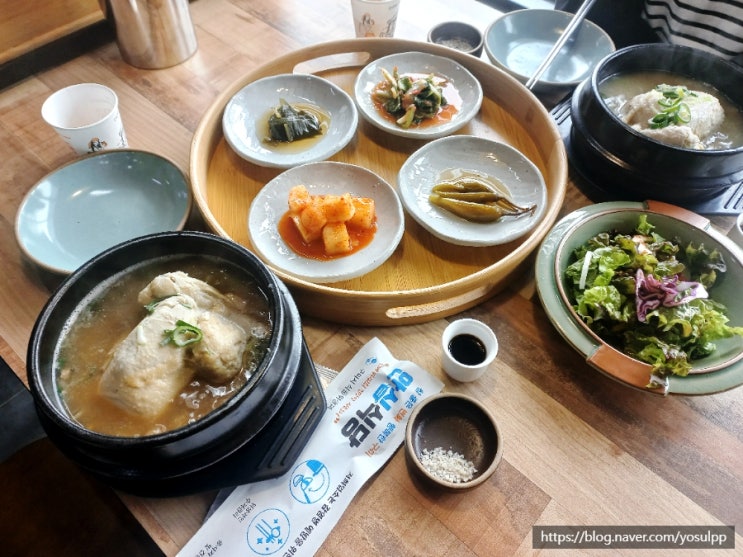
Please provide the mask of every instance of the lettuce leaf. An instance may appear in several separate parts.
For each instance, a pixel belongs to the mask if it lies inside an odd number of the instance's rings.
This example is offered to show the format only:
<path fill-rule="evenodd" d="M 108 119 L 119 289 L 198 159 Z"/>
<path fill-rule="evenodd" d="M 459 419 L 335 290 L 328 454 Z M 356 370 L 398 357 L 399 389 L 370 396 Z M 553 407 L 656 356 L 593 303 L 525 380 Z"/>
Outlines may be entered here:
<path fill-rule="evenodd" d="M 709 291 L 726 269 L 723 255 L 716 249 L 708 249 L 704 245 L 682 244 L 679 239 L 669 240 L 656 233 L 654 227 L 643 213 L 632 235 L 613 231 L 600 233 L 575 250 L 572 263 L 565 270 L 565 280 L 575 310 L 587 325 L 606 342 L 629 355 L 652 365 L 655 374 L 687 376 L 693 361 L 711 355 L 716 349 L 715 341 L 734 336 L 743 336 L 743 327 L 731 326 L 724 306 L 710 297 Z"/>

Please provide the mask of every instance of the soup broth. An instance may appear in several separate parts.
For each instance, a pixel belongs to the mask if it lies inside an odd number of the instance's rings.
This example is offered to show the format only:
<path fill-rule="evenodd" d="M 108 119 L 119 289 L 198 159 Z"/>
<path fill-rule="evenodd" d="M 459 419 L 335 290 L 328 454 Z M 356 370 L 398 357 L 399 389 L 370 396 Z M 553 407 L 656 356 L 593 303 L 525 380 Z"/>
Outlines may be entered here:
<path fill-rule="evenodd" d="M 271 332 L 271 319 L 268 300 L 251 275 L 221 260 L 207 257 L 175 257 L 160 259 L 129 270 L 125 275 L 117 277 L 96 289 L 81 303 L 66 327 L 57 347 L 55 362 L 59 392 L 71 416 L 87 429 L 114 436 L 133 437 L 156 434 L 175 429 L 198 420 L 225 403 L 243 387 L 260 364 L 265 354 L 270 334 L 265 334 L 259 342 L 249 342 L 240 372 L 225 384 L 213 384 L 203 379 L 194 378 L 164 412 L 155 418 L 148 418 L 125 410 L 98 392 L 101 377 L 115 346 L 131 332 L 147 313 L 137 300 L 138 294 L 155 276 L 169 272 L 182 271 L 194 278 L 204 281 L 225 295 L 238 297 L 246 302 L 243 306 L 247 316 L 265 332 Z"/>
<path fill-rule="evenodd" d="M 622 74 L 610 77 L 601 83 L 599 87 L 600 92 L 608 108 L 615 114 L 621 117 L 625 104 L 633 97 L 652 90 L 659 84 L 680 85 L 685 85 L 688 89 L 705 92 L 716 97 L 720 102 L 725 114 L 725 118 L 719 130 L 704 141 L 705 149 L 733 149 L 743 146 L 743 111 L 715 88 L 708 84 L 683 76 L 661 71 L 650 71 Z"/>

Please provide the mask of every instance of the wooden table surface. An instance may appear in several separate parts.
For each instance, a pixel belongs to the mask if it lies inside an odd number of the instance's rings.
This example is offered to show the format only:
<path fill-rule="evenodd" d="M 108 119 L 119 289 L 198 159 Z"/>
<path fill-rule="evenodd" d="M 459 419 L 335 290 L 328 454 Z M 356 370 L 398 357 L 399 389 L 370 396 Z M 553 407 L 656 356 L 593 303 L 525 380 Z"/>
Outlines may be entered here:
<path fill-rule="evenodd" d="M 494 477 L 479 489 L 460 495 L 429 492 L 410 480 L 401 450 L 361 491 L 318 553 L 322 556 L 371 555 L 507 555 L 532 553 L 533 525 L 733 525 L 743 531 L 743 389 L 698 398 L 658 397 L 631 390 L 595 372 L 562 338 L 548 320 L 527 273 L 506 290 L 464 314 L 488 322 L 498 335 L 501 350 L 489 374 L 473 384 L 459 384 L 447 379 L 440 367 L 439 339 L 450 318 L 399 327 L 352 327 L 305 317 L 304 332 L 314 360 L 339 370 L 367 340 L 377 335 L 397 357 L 414 361 L 444 381 L 446 390 L 468 393 L 484 400 L 498 420 L 505 442 L 503 459 Z M 195 56 L 179 66 L 153 72 L 128 66 L 113 43 L 0 91 L 0 211 L 2 272 L 0 276 L 0 354 L 25 382 L 25 355 L 31 328 L 56 281 L 24 260 L 14 238 L 14 216 L 25 193 L 46 173 L 75 158 L 72 152 L 40 118 L 40 105 L 52 91 L 72 83 L 91 81 L 105 83 L 117 91 L 130 146 L 163 154 L 187 171 L 192 136 L 205 110 L 226 86 L 273 57 L 321 41 L 354 36 L 348 0 L 198 0 L 190 5 L 200 47 Z M 121 500 L 166 555 L 174 555 L 199 528 L 214 492 L 173 499 L 147 499 L 120 494 Z M 446 19 L 469 20 L 483 29 L 498 15 L 493 8 L 474 1 L 402 0 L 396 37 L 423 41 L 430 26 Z M 563 214 L 591 202 L 570 183 Z M 38 536 L 52 535 L 53 524 L 40 525 Z M 712 219 L 721 230 L 730 225 L 729 219 Z M 19 501 L 1 500 L 4 507 L 21 506 Z M 743 539 L 736 535 L 737 553 L 743 552 Z M 199 226 L 197 214 L 190 225 Z M 33 504 L 43 508 L 43 498 Z"/>

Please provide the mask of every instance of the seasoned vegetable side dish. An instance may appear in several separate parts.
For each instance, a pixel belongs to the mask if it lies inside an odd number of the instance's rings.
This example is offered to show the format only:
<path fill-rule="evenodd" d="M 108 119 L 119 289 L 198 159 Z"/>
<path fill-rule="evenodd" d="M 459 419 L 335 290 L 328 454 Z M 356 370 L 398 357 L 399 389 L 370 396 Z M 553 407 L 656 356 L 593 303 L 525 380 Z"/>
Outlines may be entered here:
<path fill-rule="evenodd" d="M 377 221 L 375 203 L 372 198 L 354 196 L 349 193 L 341 195 L 312 195 L 304 185 L 296 185 L 290 191 L 288 197 L 288 210 L 279 221 L 279 231 L 281 236 L 294 251 L 303 256 L 322 260 L 345 256 L 360 250 L 371 242 L 375 234 Z"/>
<path fill-rule="evenodd" d="M 597 235 L 574 251 L 573 261 L 565 271 L 567 293 L 577 314 L 604 341 L 630 356 L 653 366 L 654 373 L 660 376 L 670 375 L 687 376 L 694 362 L 716 351 L 715 341 L 737 335 L 743 336 L 743 327 L 729 325 L 725 306 L 711 297 L 714 286 L 727 269 L 722 255 L 718 250 L 664 238 L 655 232 L 646 215 L 641 215 L 635 230 L 630 233 L 608 231 Z"/>
<path fill-rule="evenodd" d="M 280 103 L 271 112 L 268 118 L 268 136 L 267 141 L 271 142 L 288 143 L 321 135 L 327 128 L 327 117 L 317 108 L 299 104 L 292 105 L 280 98 Z"/>
<path fill-rule="evenodd" d="M 399 74 L 397 66 L 391 73 L 383 68 L 381 69 L 384 79 L 374 87 L 371 94 L 372 99 L 379 110 L 393 118 L 397 125 L 406 129 L 435 119 L 449 104 L 444 94 L 444 88 L 447 84 L 446 80 L 431 74 Z"/>

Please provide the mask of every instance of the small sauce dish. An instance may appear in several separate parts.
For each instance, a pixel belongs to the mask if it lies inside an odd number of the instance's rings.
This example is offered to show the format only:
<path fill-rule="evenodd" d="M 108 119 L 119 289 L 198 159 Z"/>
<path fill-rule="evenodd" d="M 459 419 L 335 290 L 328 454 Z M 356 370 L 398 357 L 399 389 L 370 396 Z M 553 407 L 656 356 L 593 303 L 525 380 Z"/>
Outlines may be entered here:
<path fill-rule="evenodd" d="M 492 414 L 482 403 L 469 396 L 456 393 L 438 393 L 421 402 L 411 413 L 406 429 L 405 444 L 406 462 L 410 472 L 425 485 L 451 491 L 467 490 L 483 484 L 493 475 L 502 457 L 503 445 L 501 434 Z"/>
<path fill-rule="evenodd" d="M 496 357 L 498 350 L 498 343 L 496 335 L 490 327 L 484 323 L 475 319 L 463 318 L 452 322 L 446 328 L 442 336 L 442 366 L 447 375 L 460 382 L 469 382 L 480 378 Z"/>
<path fill-rule="evenodd" d="M 483 34 L 474 26 L 467 23 L 455 21 L 447 21 L 436 25 L 428 32 L 428 42 L 445 46 L 470 54 L 476 57 L 480 57 L 482 53 L 484 45 Z"/>

